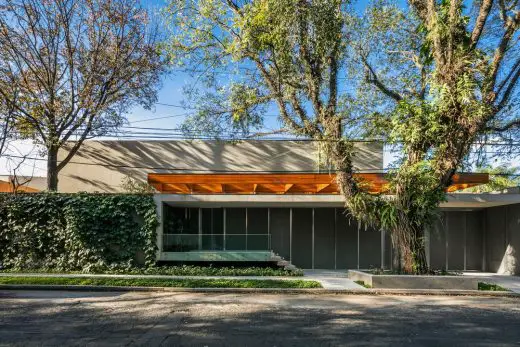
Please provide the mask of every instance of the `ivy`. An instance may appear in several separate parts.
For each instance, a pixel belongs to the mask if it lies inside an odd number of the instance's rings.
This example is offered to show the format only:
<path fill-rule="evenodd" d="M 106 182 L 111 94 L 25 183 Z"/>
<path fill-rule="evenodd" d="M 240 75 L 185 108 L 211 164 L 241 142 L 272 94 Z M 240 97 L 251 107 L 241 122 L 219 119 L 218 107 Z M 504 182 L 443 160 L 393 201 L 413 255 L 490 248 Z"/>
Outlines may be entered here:
<path fill-rule="evenodd" d="M 147 194 L 132 195 L 128 194 L 91 194 L 87 193 L 71 194 L 43 193 L 39 194 L 0 194 L 0 264 L 3 268 L 22 269 L 38 269 L 79 270 L 89 272 L 112 268 L 132 267 L 138 265 L 154 266 L 156 259 L 156 230 L 158 223 L 155 204 L 151 195 Z"/>

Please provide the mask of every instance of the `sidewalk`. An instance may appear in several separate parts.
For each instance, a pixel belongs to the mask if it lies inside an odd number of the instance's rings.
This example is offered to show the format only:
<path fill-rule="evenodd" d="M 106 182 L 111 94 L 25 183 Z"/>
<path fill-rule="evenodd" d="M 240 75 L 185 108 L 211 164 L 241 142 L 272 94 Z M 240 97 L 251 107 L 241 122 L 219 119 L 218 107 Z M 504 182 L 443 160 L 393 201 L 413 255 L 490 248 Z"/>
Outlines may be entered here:
<path fill-rule="evenodd" d="M 325 289 L 334 290 L 351 289 L 362 290 L 366 290 L 368 289 L 356 283 L 348 278 L 347 270 L 312 270 L 304 270 L 304 279 L 313 280 L 320 282 Z"/>
<path fill-rule="evenodd" d="M 495 273 L 479 272 L 464 272 L 463 275 L 477 277 L 482 279 L 482 282 L 493 283 L 501 286 L 513 292 L 520 294 L 520 276 L 500 275 Z"/>

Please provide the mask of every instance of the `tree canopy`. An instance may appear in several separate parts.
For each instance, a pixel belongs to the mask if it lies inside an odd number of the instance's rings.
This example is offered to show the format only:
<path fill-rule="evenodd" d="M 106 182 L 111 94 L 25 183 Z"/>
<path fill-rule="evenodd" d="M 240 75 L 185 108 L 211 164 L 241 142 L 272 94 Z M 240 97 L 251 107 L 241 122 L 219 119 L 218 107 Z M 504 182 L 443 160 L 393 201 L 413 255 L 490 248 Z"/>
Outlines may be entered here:
<path fill-rule="evenodd" d="M 0 21 L 0 99 L 2 107 L 7 107 L 11 112 L 17 131 L 21 137 L 32 139 L 45 147 L 48 160 L 48 189 L 56 191 L 58 173 L 72 158 L 85 139 L 102 135 L 124 123 L 124 115 L 133 105 L 140 104 L 149 108 L 156 100 L 156 91 L 164 65 L 158 47 L 159 40 L 157 27 L 152 26 L 147 11 L 141 7 L 138 0 L 62 0 L 50 1 L 28 0 L 6 0 L 1 4 Z M 74 141 L 63 160 L 57 162 L 57 152 L 70 140 Z"/>
<path fill-rule="evenodd" d="M 518 0 L 484 0 L 471 3 L 458 0 L 410 0 L 405 8 L 388 1 L 373 1 L 363 14 L 342 0 L 172 0 L 166 12 L 172 31 L 168 48 L 171 58 L 193 72 L 197 72 L 210 90 L 202 93 L 192 87 L 188 96 L 201 99 L 201 111 L 186 123 L 187 127 L 201 127 L 208 132 L 223 131 L 225 123 L 235 133 L 260 125 L 267 109 L 276 106 L 284 128 L 291 133 L 324 142 L 331 168 L 337 171 L 337 179 L 348 209 L 361 222 L 391 231 L 393 243 L 400 251 L 400 261 L 406 272 L 428 272 L 424 248 L 424 233 L 435 219 L 438 207 L 456 171 L 462 169 L 471 157 L 473 146 L 481 141 L 515 135 L 520 125 L 518 81 L 520 77 L 519 33 L 520 13 Z M 402 154 L 397 166 L 387 174 L 390 182 L 386 197 L 367 194 L 353 175 L 354 140 L 359 136 L 379 139 L 397 146 Z"/>

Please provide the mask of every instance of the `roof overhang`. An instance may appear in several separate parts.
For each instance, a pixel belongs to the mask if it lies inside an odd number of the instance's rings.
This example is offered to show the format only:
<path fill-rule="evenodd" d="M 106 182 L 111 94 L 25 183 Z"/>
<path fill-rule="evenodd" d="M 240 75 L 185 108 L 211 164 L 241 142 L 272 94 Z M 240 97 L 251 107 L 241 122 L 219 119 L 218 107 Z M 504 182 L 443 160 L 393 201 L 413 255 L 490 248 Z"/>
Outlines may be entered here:
<path fill-rule="evenodd" d="M 295 194 L 324 195 L 338 195 L 339 191 L 336 182 L 336 175 L 332 173 L 230 173 L 223 174 L 219 173 L 167 174 L 151 173 L 148 176 L 148 183 L 154 187 L 158 192 L 166 194 L 231 194 L 235 195 L 246 194 L 265 194 L 288 195 Z M 355 177 L 365 190 L 373 194 L 384 193 L 388 188 L 388 181 L 383 173 L 356 173 Z M 488 174 L 463 173 L 454 175 L 451 184 L 446 191 L 450 192 L 490 182 Z"/>
<path fill-rule="evenodd" d="M 9 182 L 5 182 L 7 181 L 0 180 L 0 193 L 13 193 L 13 185 Z M 39 192 L 39 190 L 31 187 L 28 187 L 23 185 L 17 188 L 17 192 L 34 193 Z"/>
<path fill-rule="evenodd" d="M 286 195 L 276 194 L 263 194 L 257 195 L 235 194 L 156 194 L 155 198 L 158 203 L 162 203 L 187 207 L 273 207 L 332 207 L 341 208 L 345 206 L 344 197 L 338 194 L 332 195 L 309 194 L 305 195 L 290 194 Z M 520 194 L 460 194 L 448 194 L 446 202 L 441 203 L 440 208 L 450 210 L 476 210 L 485 208 L 515 204 L 520 203 Z"/>

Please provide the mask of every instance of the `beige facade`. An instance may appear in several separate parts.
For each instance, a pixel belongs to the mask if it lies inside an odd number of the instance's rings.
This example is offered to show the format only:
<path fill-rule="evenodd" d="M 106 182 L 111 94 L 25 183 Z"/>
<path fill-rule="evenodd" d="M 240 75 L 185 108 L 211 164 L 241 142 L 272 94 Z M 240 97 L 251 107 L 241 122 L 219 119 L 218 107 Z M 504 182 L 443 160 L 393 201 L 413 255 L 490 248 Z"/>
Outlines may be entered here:
<path fill-rule="evenodd" d="M 145 183 L 148 173 L 202 172 L 271 172 L 318 171 L 318 162 L 323 161 L 323 154 L 319 143 L 307 141 L 241 141 L 236 143 L 217 141 L 184 140 L 172 141 L 86 141 L 68 165 L 59 173 L 59 191 L 64 192 L 122 192 L 121 184 L 126 176 Z M 355 161 L 355 169 L 366 172 L 376 172 L 383 169 L 383 145 L 376 143 L 358 143 Z M 67 154 L 66 149 L 59 152 L 58 160 L 62 160 Z"/>

